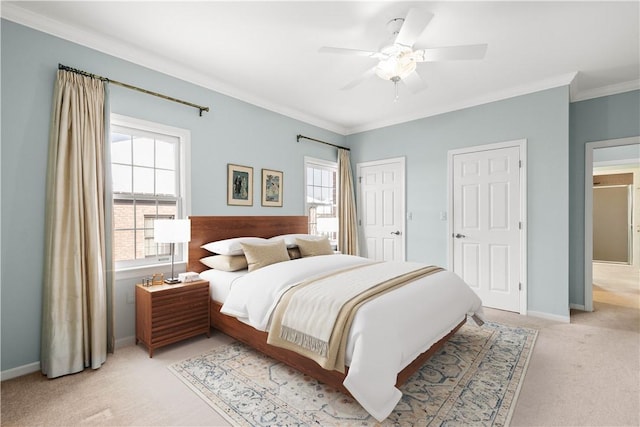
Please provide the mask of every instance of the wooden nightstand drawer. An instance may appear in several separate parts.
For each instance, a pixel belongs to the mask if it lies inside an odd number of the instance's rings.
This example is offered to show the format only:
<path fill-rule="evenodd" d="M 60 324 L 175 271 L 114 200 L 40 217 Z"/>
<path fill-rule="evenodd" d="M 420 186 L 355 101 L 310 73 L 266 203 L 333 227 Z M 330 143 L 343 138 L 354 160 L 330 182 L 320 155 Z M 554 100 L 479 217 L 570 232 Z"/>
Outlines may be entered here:
<path fill-rule="evenodd" d="M 140 284 L 136 285 L 136 345 L 139 341 L 148 346 L 150 357 L 153 357 L 153 349 L 204 333 L 210 336 L 209 321 L 209 284 L 206 280 L 187 283 L 182 283 L 174 285 L 162 285 L 147 287 Z"/>

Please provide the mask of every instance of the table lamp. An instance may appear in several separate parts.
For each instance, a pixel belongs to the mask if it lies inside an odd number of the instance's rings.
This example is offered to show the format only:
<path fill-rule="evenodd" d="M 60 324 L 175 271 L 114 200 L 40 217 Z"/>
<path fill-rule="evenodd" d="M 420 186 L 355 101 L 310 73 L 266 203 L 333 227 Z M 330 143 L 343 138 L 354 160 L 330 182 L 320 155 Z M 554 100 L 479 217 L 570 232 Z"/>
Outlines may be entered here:
<path fill-rule="evenodd" d="M 156 219 L 154 222 L 154 241 L 157 243 L 171 243 L 171 278 L 165 279 L 165 283 L 170 284 L 175 284 L 181 282 L 174 276 L 174 261 L 175 243 L 182 243 L 189 242 L 191 237 L 190 226 L 190 220 L 186 219 L 176 219 L 168 220 Z"/>

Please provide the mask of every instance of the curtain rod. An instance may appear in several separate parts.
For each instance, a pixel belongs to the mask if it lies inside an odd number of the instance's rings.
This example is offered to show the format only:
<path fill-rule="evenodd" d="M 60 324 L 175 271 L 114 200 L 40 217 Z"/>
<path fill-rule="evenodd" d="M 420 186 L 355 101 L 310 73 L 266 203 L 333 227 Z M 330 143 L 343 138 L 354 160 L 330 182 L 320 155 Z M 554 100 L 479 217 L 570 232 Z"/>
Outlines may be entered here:
<path fill-rule="evenodd" d="M 150 95 L 158 97 L 195 108 L 199 110 L 199 115 L 202 116 L 203 111 L 209 112 L 209 108 L 175 98 L 162 94 L 148 90 L 125 83 L 114 80 L 101 76 L 77 69 L 60 64 L 58 64 L 58 69 L 75 73 L 106 82 L 124 87 L 128 89 L 135 90 Z"/>
<path fill-rule="evenodd" d="M 299 141 L 300 143 L 300 139 L 305 139 L 320 143 L 331 146 L 333 147 L 350 151 L 350 148 L 345 147 L 337 145 L 327 142 L 305 136 L 298 134 L 296 138 L 298 143 Z"/>

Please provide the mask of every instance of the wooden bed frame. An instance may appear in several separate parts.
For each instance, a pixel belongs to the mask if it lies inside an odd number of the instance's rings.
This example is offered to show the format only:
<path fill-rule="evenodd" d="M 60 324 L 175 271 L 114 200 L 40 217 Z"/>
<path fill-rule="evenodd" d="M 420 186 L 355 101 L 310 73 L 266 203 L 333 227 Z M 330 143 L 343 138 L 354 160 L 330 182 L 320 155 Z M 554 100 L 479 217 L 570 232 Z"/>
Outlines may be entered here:
<path fill-rule="evenodd" d="M 212 254 L 200 247 L 209 242 L 236 237 L 246 237 L 250 236 L 267 238 L 283 234 L 308 233 L 308 221 L 306 216 L 191 216 L 191 240 L 189 244 L 189 251 L 187 271 L 201 272 L 207 269 L 199 260 Z M 342 384 L 346 376 L 347 367 L 344 374 L 337 371 L 329 371 L 322 368 L 315 362 L 294 352 L 267 344 L 267 333 L 256 329 L 232 317 L 220 313 L 221 304 L 211 299 L 210 326 L 260 351 L 265 354 L 294 368 L 326 384 L 347 394 L 350 394 Z M 465 319 L 443 338 L 422 354 L 398 374 L 396 386 L 400 386 L 414 373 L 418 370 L 429 357 L 443 346 L 446 341 L 465 323 Z"/>

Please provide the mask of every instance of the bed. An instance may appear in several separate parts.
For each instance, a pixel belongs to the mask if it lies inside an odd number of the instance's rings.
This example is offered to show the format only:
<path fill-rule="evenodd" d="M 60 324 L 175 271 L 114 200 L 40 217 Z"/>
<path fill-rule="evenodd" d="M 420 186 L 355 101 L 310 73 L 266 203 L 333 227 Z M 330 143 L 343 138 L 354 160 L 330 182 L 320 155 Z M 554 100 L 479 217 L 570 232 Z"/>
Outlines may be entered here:
<path fill-rule="evenodd" d="M 455 322 L 447 321 L 446 326 L 440 326 L 437 335 L 429 336 L 429 341 L 424 350 L 416 356 L 412 354 L 410 362 L 402 361 L 402 369 L 398 368 L 393 389 L 393 397 L 385 398 L 385 402 L 396 400 L 385 405 L 372 401 L 353 385 L 349 383 L 349 377 L 363 376 L 367 368 L 359 368 L 353 363 L 354 359 L 350 358 L 343 371 L 322 369 L 316 362 L 290 350 L 273 346 L 267 343 L 268 332 L 251 327 L 245 319 L 241 320 L 220 312 L 227 294 L 212 292 L 210 326 L 326 384 L 354 397 L 378 420 L 386 418 L 402 395 L 396 387 L 402 384 L 465 323 L 467 316 L 473 314 L 482 315 L 480 301 L 470 289 L 469 303 L 465 302 L 464 309 L 455 309 L 461 313 L 454 313 Z M 290 234 L 306 234 L 308 229 L 307 217 L 303 216 L 192 216 L 187 270 L 205 274 L 209 268 L 200 262 L 201 258 L 213 255 L 201 247 L 207 243 L 236 237 L 249 236 L 268 238 L 275 236 Z M 438 277 L 441 286 L 454 279 L 445 275 L 433 275 Z M 375 362 L 365 362 L 364 365 L 375 363 L 376 357 L 367 356 L 367 360 L 371 359 Z M 393 322 L 387 322 L 381 326 L 385 328 Z M 314 260 L 314 264 L 321 261 L 320 257 Z M 419 331 L 424 325 L 416 325 Z M 384 295 L 377 300 L 390 297 Z M 350 257 L 345 255 L 335 255 L 339 257 Z M 375 382 L 368 385 L 375 388 Z M 437 319 L 433 319 L 432 323 L 438 323 Z M 266 274 L 266 267 L 261 274 Z M 286 263 L 280 263 L 282 268 Z M 461 286 L 456 281 L 455 286 Z"/>

